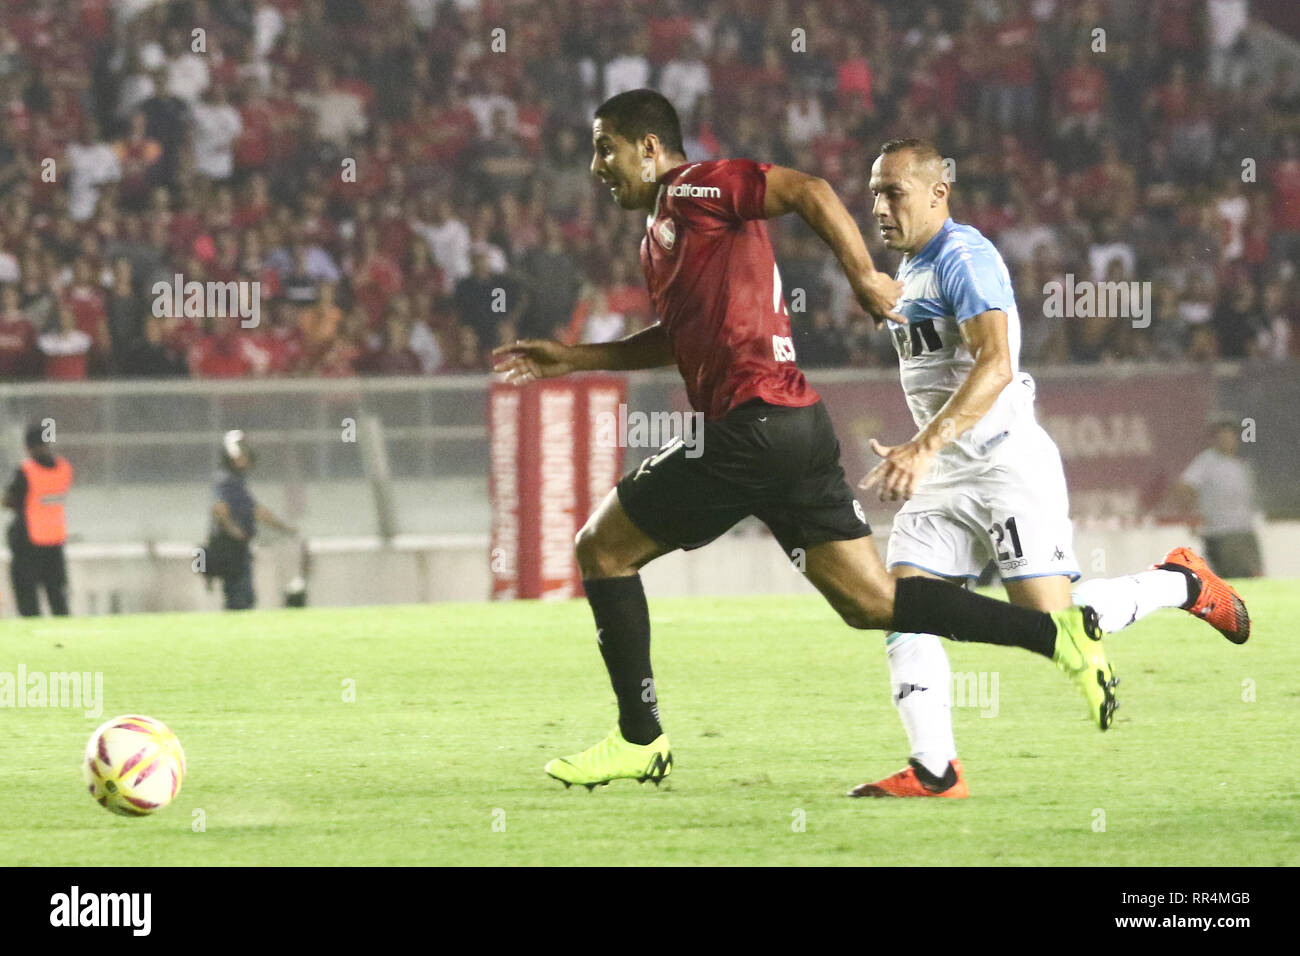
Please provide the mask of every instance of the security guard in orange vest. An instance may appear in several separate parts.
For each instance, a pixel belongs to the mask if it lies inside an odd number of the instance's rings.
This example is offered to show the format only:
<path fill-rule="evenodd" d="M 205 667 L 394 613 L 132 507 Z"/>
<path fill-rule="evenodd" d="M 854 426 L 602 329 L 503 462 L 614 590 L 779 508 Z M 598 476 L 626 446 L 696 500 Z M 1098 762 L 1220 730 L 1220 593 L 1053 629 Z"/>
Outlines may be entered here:
<path fill-rule="evenodd" d="M 8 533 L 8 542 L 11 553 L 10 575 L 19 613 L 24 616 L 40 616 L 38 587 L 44 588 L 50 611 L 53 615 L 68 615 L 66 567 L 63 546 L 66 540 L 65 498 L 73 482 L 73 468 L 66 459 L 54 453 L 41 424 L 33 424 L 25 431 L 28 456 L 17 470 L 3 497 L 3 506 L 16 512 Z"/>

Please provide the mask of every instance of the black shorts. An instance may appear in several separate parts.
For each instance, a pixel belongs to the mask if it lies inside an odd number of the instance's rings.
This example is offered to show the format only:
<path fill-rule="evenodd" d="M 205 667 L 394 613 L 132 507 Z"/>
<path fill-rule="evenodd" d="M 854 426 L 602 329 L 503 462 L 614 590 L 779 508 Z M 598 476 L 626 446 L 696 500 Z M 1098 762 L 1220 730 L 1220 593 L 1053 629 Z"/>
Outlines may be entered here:
<path fill-rule="evenodd" d="M 51 587 L 64 587 L 67 582 L 66 564 L 63 545 L 38 546 L 27 543 L 17 543 L 10 537 L 11 557 L 11 580 L 15 588 L 24 588 L 40 586 Z"/>
<path fill-rule="evenodd" d="M 709 543 L 751 514 L 765 522 L 788 555 L 833 540 L 850 540 L 871 535 L 871 530 L 846 480 L 840 461 L 840 447 L 823 403 L 800 408 L 776 406 L 757 400 L 734 409 L 720 420 L 705 423 L 692 448 L 678 437 L 623 476 L 617 487 L 620 504 L 635 525 L 663 547 L 691 550 Z"/>

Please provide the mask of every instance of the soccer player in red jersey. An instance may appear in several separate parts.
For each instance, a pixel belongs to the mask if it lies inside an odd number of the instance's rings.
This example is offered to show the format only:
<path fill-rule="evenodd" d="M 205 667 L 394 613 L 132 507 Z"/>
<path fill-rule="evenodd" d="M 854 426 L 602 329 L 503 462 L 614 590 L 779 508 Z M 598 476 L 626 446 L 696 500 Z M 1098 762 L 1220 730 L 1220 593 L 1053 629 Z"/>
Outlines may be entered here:
<path fill-rule="evenodd" d="M 847 624 L 855 628 L 926 632 L 963 640 L 1023 647 L 1052 659 L 1084 692 L 1094 724 L 1106 730 L 1115 706 L 1113 675 L 1104 655 L 1094 611 L 1077 607 L 1050 614 L 994 601 L 936 579 L 890 577 L 876 551 L 869 527 L 840 467 L 840 449 L 823 404 L 797 368 L 775 257 L 763 220 L 795 211 L 833 251 L 864 310 L 878 323 L 891 317 L 902 287 L 875 268 L 855 222 L 824 179 L 747 158 L 690 163 L 684 153 L 678 116 L 667 99 L 652 90 L 632 90 L 607 99 L 594 114 L 592 170 L 623 209 L 648 211 L 640 258 L 658 323 L 617 342 L 571 346 L 548 340 L 525 340 L 495 350 L 496 369 L 517 385 L 587 369 L 628 370 L 677 365 L 692 405 L 705 419 L 692 456 L 679 436 L 622 478 L 577 535 L 576 556 L 619 707 L 619 725 L 606 739 L 581 753 L 549 761 L 545 772 L 567 784 L 593 786 L 618 778 L 659 781 L 671 771 L 671 750 L 661 725 L 649 654 L 650 625 L 639 568 L 672 550 L 702 547 L 751 514 L 765 522 L 788 554 L 803 554 L 805 574 Z"/>

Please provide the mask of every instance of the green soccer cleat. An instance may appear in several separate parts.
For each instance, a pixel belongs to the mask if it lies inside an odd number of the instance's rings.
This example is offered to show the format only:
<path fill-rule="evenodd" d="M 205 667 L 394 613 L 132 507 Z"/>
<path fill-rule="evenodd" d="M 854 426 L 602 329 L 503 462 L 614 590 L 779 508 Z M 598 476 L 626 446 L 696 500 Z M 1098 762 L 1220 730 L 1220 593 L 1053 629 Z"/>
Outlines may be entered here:
<path fill-rule="evenodd" d="M 1113 691 L 1119 682 L 1105 656 L 1097 614 L 1093 607 L 1076 607 L 1057 612 L 1051 612 L 1057 631 L 1053 661 L 1082 691 L 1088 703 L 1089 713 L 1094 723 L 1104 732 L 1112 723 L 1114 711 L 1119 706 Z"/>
<path fill-rule="evenodd" d="M 603 741 L 580 753 L 551 760 L 543 767 L 546 773 L 565 784 L 566 789 L 574 784 L 585 785 L 589 791 L 598 785 L 606 785 L 613 779 L 630 778 L 642 783 L 651 779 L 657 786 L 663 778 L 671 773 L 672 757 L 667 736 L 662 734 L 648 745 L 636 745 L 628 742 L 616 727 Z"/>

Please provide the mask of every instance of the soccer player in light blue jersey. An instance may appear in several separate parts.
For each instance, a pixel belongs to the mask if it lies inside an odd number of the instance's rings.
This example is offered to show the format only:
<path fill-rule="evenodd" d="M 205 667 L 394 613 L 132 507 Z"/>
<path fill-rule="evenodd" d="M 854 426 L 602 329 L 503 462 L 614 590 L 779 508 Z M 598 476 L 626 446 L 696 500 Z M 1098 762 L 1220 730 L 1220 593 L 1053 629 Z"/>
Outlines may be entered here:
<path fill-rule="evenodd" d="M 883 459 L 863 482 L 886 500 L 906 500 L 893 523 L 886 564 L 897 578 L 923 576 L 959 581 L 975 580 L 989 561 L 995 561 L 1011 602 L 1050 613 L 1079 603 L 1093 606 L 1105 631 L 1116 631 L 1160 607 L 1181 607 L 1205 619 L 1236 644 L 1249 635 L 1249 618 L 1240 597 L 1187 548 L 1174 549 L 1159 566 L 1132 576 L 1087 582 L 1071 593 L 1081 571 L 1073 551 L 1067 492 L 1060 453 L 1034 415 L 1035 382 L 1019 363 L 1021 329 L 1010 276 L 1000 253 L 976 228 L 952 221 L 947 205 L 952 186 L 939 151 L 927 141 L 907 139 L 886 143 L 872 168 L 873 213 L 886 246 L 905 254 L 896 276 L 904 288 L 895 312 L 907 322 L 884 320 L 899 356 L 902 386 L 918 430 L 912 439 L 891 447 L 872 440 L 873 451 Z M 935 635 L 893 632 L 886 639 L 893 697 L 911 744 L 910 765 L 892 776 L 851 790 L 854 796 L 965 796 L 969 793 L 955 749 L 949 700 L 950 670 L 943 646 Z"/>

